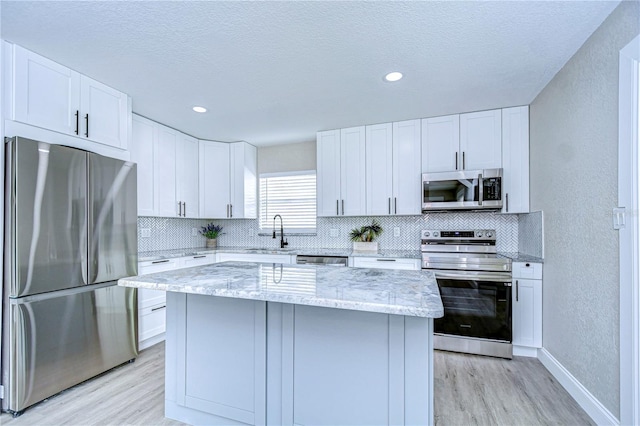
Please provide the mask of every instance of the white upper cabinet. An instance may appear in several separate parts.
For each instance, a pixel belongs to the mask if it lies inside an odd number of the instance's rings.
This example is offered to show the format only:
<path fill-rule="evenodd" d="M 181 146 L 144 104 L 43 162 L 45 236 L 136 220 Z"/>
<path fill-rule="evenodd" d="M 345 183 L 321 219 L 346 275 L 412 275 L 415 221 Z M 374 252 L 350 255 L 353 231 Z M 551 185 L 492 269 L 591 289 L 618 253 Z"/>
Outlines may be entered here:
<path fill-rule="evenodd" d="M 366 214 L 365 181 L 365 126 L 353 128 L 318 132 L 317 137 L 317 216 L 357 216 Z"/>
<path fill-rule="evenodd" d="M 230 148 L 228 143 L 199 140 L 199 201 L 200 217 L 209 219 L 218 218 L 225 218 L 229 217 L 230 183 L 230 169 L 229 164 Z"/>
<path fill-rule="evenodd" d="M 462 170 L 490 169 L 502 167 L 502 142 L 501 109 L 464 114 L 460 114 L 460 148 L 462 160 Z"/>
<path fill-rule="evenodd" d="M 438 117 L 422 119 L 422 172 L 425 173 L 451 171 L 458 170 L 460 160 L 459 155 L 459 133 L 460 129 L 459 120 L 460 115 L 450 115 L 448 116 Z"/>
<path fill-rule="evenodd" d="M 157 204 L 156 212 L 158 216 L 167 217 L 175 217 L 179 216 L 179 207 L 177 203 L 176 192 L 176 151 L 178 132 L 167 127 L 159 125 L 158 127 L 154 158 L 155 180 L 154 191 Z"/>
<path fill-rule="evenodd" d="M 197 139 L 187 135 L 179 133 L 176 150 L 176 196 L 178 204 L 178 215 L 187 218 L 199 218 L 199 181 L 198 168 L 199 143 Z"/>
<path fill-rule="evenodd" d="M 422 119 L 422 173 L 499 168 L 502 167 L 502 145 L 501 110 L 492 110 L 472 113 Z"/>
<path fill-rule="evenodd" d="M 138 216 L 156 216 L 155 204 L 154 179 L 154 147 L 157 131 L 157 123 L 133 114 L 132 126 L 131 160 L 137 163 L 137 195 Z"/>
<path fill-rule="evenodd" d="M 340 142 L 340 180 L 341 184 L 340 211 L 341 215 L 348 216 L 358 216 L 366 214 L 366 201 L 365 196 L 366 192 L 365 157 L 366 150 L 365 143 L 365 126 L 341 129 Z"/>
<path fill-rule="evenodd" d="M 393 123 L 393 198 L 392 213 L 399 215 L 421 215 L 421 120 L 409 120 Z"/>
<path fill-rule="evenodd" d="M 529 212 L 529 110 L 527 106 L 502 109 L 502 133 L 503 143 L 502 152 L 503 174 L 503 213 L 524 213 Z"/>
<path fill-rule="evenodd" d="M 80 110 L 83 115 L 84 125 L 84 136 L 94 141 L 126 150 L 128 146 L 127 132 L 128 128 L 128 103 L 127 95 L 103 84 L 81 75 L 81 105 Z"/>
<path fill-rule="evenodd" d="M 340 130 L 317 132 L 317 216 L 339 216 L 340 184 L 340 157 L 341 153 L 340 146 Z"/>
<path fill-rule="evenodd" d="M 397 215 L 420 214 L 421 203 L 420 198 L 421 166 L 421 124 L 419 119 L 400 122 L 366 126 L 366 199 L 368 215 Z"/>
<path fill-rule="evenodd" d="M 385 123 L 376 125 L 366 126 L 366 207 L 366 214 L 379 216 L 393 214 L 393 128 L 391 123 Z"/>
<path fill-rule="evenodd" d="M 245 142 L 238 142 L 230 144 L 230 207 L 229 218 L 238 218 L 253 219 L 257 218 L 257 151 L 256 147 Z"/>
<path fill-rule="evenodd" d="M 79 115 L 80 103 L 80 74 L 46 58 L 42 57 L 19 46 L 14 45 L 14 88 L 13 111 L 15 120 L 63 133 L 80 135 L 80 119 Z"/>
<path fill-rule="evenodd" d="M 199 218 L 198 201 L 198 140 L 155 122 L 133 114 L 131 153 L 131 159 L 137 163 L 138 179 L 138 216 L 179 217 Z"/>
<path fill-rule="evenodd" d="M 13 88 L 12 105 L 13 113 L 9 115 L 13 120 L 124 150 L 128 149 L 128 136 L 130 112 L 129 99 L 127 95 L 16 45 L 9 45 L 13 50 Z"/>
<path fill-rule="evenodd" d="M 200 140 L 199 144 L 200 174 L 199 186 L 200 196 L 200 218 L 236 218 L 241 219 L 257 217 L 257 151 L 255 147 L 245 142 L 228 143 Z"/>

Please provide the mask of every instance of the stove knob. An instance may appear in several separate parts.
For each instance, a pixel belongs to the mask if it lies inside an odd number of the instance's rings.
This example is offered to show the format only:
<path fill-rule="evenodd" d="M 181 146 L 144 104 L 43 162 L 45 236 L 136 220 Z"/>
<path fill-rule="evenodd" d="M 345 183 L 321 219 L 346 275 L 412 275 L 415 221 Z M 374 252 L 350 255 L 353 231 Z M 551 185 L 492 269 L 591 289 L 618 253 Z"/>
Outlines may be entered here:
<path fill-rule="evenodd" d="M 433 233 L 433 237 L 437 237 L 439 236 L 439 232 L 435 231 Z"/>
<path fill-rule="evenodd" d="M 491 238 L 493 237 L 493 233 L 491 232 L 487 232 L 486 236 L 487 238 Z"/>
<path fill-rule="evenodd" d="M 428 237 L 430 236 L 430 232 L 426 231 L 425 233 L 424 231 L 424 237 Z"/>
<path fill-rule="evenodd" d="M 476 237 L 481 238 L 483 237 L 483 233 L 481 232 L 477 232 Z"/>

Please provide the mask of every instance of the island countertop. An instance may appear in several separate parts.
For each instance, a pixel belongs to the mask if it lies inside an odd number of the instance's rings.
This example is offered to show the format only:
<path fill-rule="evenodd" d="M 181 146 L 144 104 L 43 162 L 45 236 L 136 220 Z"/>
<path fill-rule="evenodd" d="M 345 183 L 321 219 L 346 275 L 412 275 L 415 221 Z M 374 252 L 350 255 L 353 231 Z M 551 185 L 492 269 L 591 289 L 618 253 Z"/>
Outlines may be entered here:
<path fill-rule="evenodd" d="M 443 316 L 444 311 L 434 274 L 426 270 L 411 271 L 287 264 L 241 262 L 224 262 L 213 264 L 120 279 L 117 283 L 122 286 L 166 291 L 314 306 L 429 318 L 438 318 Z"/>

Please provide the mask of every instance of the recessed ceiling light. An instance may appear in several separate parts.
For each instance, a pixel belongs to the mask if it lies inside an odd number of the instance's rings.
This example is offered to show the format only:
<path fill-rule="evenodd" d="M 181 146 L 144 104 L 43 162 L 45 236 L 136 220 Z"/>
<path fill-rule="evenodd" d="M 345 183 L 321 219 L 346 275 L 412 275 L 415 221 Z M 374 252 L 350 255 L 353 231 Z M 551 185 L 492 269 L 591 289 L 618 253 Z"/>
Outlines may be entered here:
<path fill-rule="evenodd" d="M 207 111 L 207 109 L 203 107 L 199 106 L 194 106 L 193 109 L 193 111 L 200 113 L 203 113 Z"/>
<path fill-rule="evenodd" d="M 394 82 L 400 80 L 403 76 L 404 75 L 400 72 L 390 72 L 383 78 L 387 81 L 390 82 Z"/>

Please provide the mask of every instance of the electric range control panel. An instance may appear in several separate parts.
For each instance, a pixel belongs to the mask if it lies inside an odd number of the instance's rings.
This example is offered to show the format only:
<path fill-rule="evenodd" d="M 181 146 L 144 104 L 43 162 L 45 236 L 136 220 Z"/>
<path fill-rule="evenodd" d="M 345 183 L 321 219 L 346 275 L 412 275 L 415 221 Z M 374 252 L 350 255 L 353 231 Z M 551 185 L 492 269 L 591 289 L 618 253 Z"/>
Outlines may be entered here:
<path fill-rule="evenodd" d="M 462 241 L 475 241 L 479 240 L 488 241 L 496 241 L 496 234 L 495 230 L 421 230 L 421 236 L 422 240 L 427 240 L 450 241 L 454 243 Z"/>

